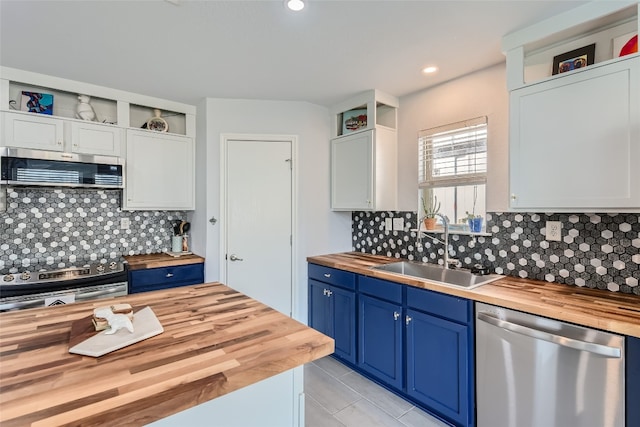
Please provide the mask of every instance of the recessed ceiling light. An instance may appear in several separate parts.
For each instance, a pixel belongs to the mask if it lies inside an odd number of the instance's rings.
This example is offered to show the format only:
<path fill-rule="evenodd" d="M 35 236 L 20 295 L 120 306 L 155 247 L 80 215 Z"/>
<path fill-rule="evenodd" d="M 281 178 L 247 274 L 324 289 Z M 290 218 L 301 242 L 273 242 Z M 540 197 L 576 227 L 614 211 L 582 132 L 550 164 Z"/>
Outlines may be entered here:
<path fill-rule="evenodd" d="M 287 0 L 286 2 L 287 6 L 290 10 L 297 11 L 298 11 L 302 10 L 305 6 L 304 2 L 301 0 Z"/>
<path fill-rule="evenodd" d="M 437 67 L 433 66 L 429 66 L 422 69 L 422 72 L 426 74 L 430 74 L 435 73 L 438 69 Z"/>

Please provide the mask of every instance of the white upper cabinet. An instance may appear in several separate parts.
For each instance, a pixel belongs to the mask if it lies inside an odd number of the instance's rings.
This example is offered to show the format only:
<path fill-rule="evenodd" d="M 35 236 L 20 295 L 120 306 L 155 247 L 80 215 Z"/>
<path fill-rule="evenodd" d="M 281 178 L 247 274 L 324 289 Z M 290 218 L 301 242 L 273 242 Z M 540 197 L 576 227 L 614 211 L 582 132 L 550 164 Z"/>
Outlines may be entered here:
<path fill-rule="evenodd" d="M 370 211 L 397 210 L 397 113 L 398 99 L 372 89 L 334 107 L 331 111 L 334 133 L 331 142 L 331 209 L 338 211 L 348 211 L 361 210 Z"/>
<path fill-rule="evenodd" d="M 116 126 L 80 121 L 63 119 L 29 113 L 2 112 L 5 136 L 3 146 L 12 147 L 38 149 L 52 151 L 59 151 L 98 155 L 121 156 L 122 130 Z"/>
<path fill-rule="evenodd" d="M 3 146 L 46 150 L 53 151 L 64 151 L 64 121 L 59 119 L 40 115 L 3 112 L 2 117 L 4 131 Z"/>
<path fill-rule="evenodd" d="M 553 210 L 557 208 L 587 210 L 640 208 L 640 131 L 638 97 L 640 90 L 640 58 L 635 57 L 606 66 L 594 66 L 584 72 L 512 91 L 510 95 L 510 142 L 511 204 L 512 208 Z"/>
<path fill-rule="evenodd" d="M 159 134 L 137 130 L 127 130 L 127 155 L 124 197 L 124 209 L 131 210 L 143 209 L 148 210 L 193 210 L 195 206 L 195 182 L 194 178 L 195 156 L 194 142 L 193 138 L 170 134 Z"/>
<path fill-rule="evenodd" d="M 507 56 L 508 86 L 510 90 L 510 206 L 512 210 L 556 212 L 611 212 L 640 211 L 640 152 L 640 56 L 636 53 L 619 57 L 614 49 L 614 39 L 627 38 L 638 29 L 638 3 L 609 2 L 593 2 L 532 27 L 507 36 L 502 40 Z M 565 72 L 553 74 L 552 63 L 556 65 L 564 53 L 595 43 L 595 55 L 592 64 Z M 562 24 L 571 26 L 561 30 Z"/>
<path fill-rule="evenodd" d="M 121 153 L 122 136 L 123 130 L 117 127 L 108 125 L 96 124 L 89 122 L 73 121 L 69 123 L 71 136 L 70 138 L 71 144 L 71 151 L 84 154 L 108 155 L 120 157 Z"/>

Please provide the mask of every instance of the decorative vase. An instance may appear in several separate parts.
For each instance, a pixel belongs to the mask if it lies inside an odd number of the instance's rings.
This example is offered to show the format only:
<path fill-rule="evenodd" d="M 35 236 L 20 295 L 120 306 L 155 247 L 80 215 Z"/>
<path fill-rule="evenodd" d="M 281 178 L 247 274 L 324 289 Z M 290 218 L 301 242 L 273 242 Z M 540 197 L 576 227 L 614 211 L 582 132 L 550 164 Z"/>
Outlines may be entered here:
<path fill-rule="evenodd" d="M 154 116 L 147 121 L 146 125 L 146 129 L 158 132 L 168 132 L 169 128 L 168 124 L 161 116 L 161 109 L 154 109 Z"/>
<path fill-rule="evenodd" d="M 468 220 L 468 223 L 470 231 L 474 233 L 480 233 L 482 230 L 483 222 L 483 218 L 474 218 Z"/>
<path fill-rule="evenodd" d="M 424 218 L 423 222 L 426 230 L 435 230 L 436 228 L 437 218 L 433 217 L 434 218 Z"/>
<path fill-rule="evenodd" d="M 95 111 L 90 103 L 90 96 L 80 94 L 78 97 L 78 103 L 76 107 L 76 118 L 81 119 L 87 121 L 97 121 L 97 119 Z"/>

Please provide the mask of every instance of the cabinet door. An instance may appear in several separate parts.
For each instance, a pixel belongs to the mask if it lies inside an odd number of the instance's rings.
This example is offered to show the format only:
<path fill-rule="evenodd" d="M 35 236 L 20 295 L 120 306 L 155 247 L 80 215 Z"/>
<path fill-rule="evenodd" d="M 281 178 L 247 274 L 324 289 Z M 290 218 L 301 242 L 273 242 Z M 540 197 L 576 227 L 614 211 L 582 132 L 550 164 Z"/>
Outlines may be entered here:
<path fill-rule="evenodd" d="M 313 280 L 309 280 L 309 326 L 314 329 L 328 336 L 332 336 L 332 315 L 330 309 L 330 301 L 327 297 L 327 284 Z"/>
<path fill-rule="evenodd" d="M 3 145 L 11 147 L 28 148 L 55 151 L 63 151 L 64 135 L 64 123 L 62 120 L 40 115 L 33 113 L 17 113 L 3 112 L 4 129 L 4 141 Z"/>
<path fill-rule="evenodd" d="M 374 130 L 336 138 L 331 141 L 331 209 L 336 210 L 371 210 L 374 205 L 374 184 L 373 169 L 374 165 L 373 154 L 373 144 Z"/>
<path fill-rule="evenodd" d="M 398 389 L 402 389 L 403 384 L 402 367 L 403 344 L 402 335 L 403 327 L 402 306 L 360 294 L 359 313 L 359 343 L 358 366 L 375 377 Z"/>
<path fill-rule="evenodd" d="M 452 322 L 409 309 L 406 314 L 410 320 L 407 325 L 407 394 L 416 399 L 435 411 L 463 425 L 468 425 L 472 399 L 469 394 L 470 366 L 472 362 L 468 357 L 469 349 L 468 326 Z"/>
<path fill-rule="evenodd" d="M 636 57 L 601 66 L 592 66 L 585 70 L 513 91 L 510 96 L 510 167 L 511 207 L 518 209 L 561 209 L 640 208 L 640 143 L 640 109 L 639 104 L 640 58 Z"/>
<path fill-rule="evenodd" d="M 116 156 L 120 156 L 121 150 L 121 129 L 114 126 L 105 125 L 88 122 L 80 122 L 70 121 L 71 131 L 72 151 L 77 153 L 99 155 Z"/>
<path fill-rule="evenodd" d="M 194 143 L 192 138 L 175 135 L 154 133 L 149 131 L 128 130 L 126 144 L 126 166 L 125 209 L 182 210 L 194 210 Z"/>
<path fill-rule="evenodd" d="M 331 309 L 333 313 L 332 322 L 333 332 L 331 336 L 335 339 L 335 354 L 340 357 L 354 364 L 356 363 L 356 302 L 355 293 L 335 287 L 329 287 L 329 298 L 331 302 Z"/>

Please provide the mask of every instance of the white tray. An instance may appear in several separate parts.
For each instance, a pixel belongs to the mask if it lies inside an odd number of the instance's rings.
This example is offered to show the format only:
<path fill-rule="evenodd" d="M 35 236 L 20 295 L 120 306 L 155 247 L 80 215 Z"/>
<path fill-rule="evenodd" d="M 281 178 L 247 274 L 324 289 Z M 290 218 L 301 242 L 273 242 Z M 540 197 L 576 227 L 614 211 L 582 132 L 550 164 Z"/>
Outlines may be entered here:
<path fill-rule="evenodd" d="M 134 330 L 132 334 L 125 328 L 118 330 L 115 334 L 107 335 L 102 331 L 69 349 L 70 353 L 78 354 L 87 356 L 98 357 L 108 353 L 157 335 L 164 331 L 162 326 L 157 318 L 151 308 L 147 306 L 134 314 L 133 324 Z"/>

